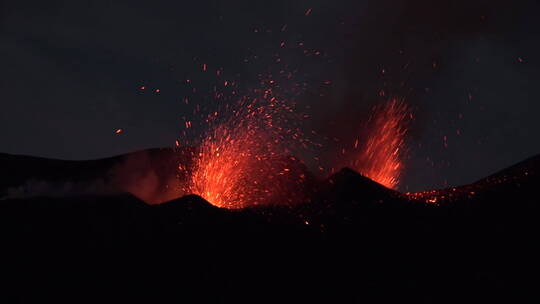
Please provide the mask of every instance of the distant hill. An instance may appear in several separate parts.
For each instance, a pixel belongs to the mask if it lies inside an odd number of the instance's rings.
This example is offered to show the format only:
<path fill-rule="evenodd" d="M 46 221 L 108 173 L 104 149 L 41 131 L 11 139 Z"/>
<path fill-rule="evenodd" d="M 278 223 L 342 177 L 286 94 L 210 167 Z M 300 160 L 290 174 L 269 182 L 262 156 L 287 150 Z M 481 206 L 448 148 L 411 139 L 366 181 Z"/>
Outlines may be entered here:
<path fill-rule="evenodd" d="M 151 149 L 103 159 L 83 161 L 70 161 L 4 154 L 0 154 L 0 167 L 4 169 L 0 175 L 0 197 L 64 196 L 68 195 L 109 194 L 128 192 L 133 194 L 148 202 L 160 202 L 177 197 L 177 193 L 168 190 L 173 189 L 180 177 L 177 169 L 180 162 L 185 163 L 189 161 L 188 149 L 180 151 L 165 148 L 163 149 Z"/>
<path fill-rule="evenodd" d="M 443 206 L 447 205 L 458 206 L 464 202 L 475 201 L 477 206 L 482 202 L 490 204 L 493 209 L 497 202 L 505 202 L 500 208 L 506 208 L 509 202 L 521 205 L 529 205 L 530 208 L 535 208 L 537 204 L 537 193 L 540 182 L 540 155 L 528 159 L 510 167 L 499 171 L 472 184 L 444 189 L 409 194 L 410 198 L 416 199 Z"/>

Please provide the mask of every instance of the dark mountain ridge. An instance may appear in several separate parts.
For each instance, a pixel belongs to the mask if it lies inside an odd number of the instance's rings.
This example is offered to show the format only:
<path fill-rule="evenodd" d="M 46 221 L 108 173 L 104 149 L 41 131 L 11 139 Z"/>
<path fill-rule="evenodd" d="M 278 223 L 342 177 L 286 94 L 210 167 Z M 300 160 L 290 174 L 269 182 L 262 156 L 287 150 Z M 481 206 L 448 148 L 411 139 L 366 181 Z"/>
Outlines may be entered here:
<path fill-rule="evenodd" d="M 538 249 L 535 242 L 538 230 L 538 162 L 533 160 L 520 164 L 475 184 L 437 192 L 442 203 L 432 203 L 421 197 L 392 191 L 349 169 L 344 169 L 316 185 L 307 203 L 291 206 L 261 206 L 239 210 L 220 209 L 194 195 L 175 199 L 159 205 L 150 205 L 130 194 L 83 194 L 57 197 L 46 196 L 0 199 L 0 235 L 4 256 L 2 264 L 2 302 L 11 303 L 77 302 L 82 303 L 109 302 L 246 302 L 273 303 L 277 302 L 402 303 L 438 303 L 508 301 L 534 304 L 538 299 L 536 284 L 530 277 L 538 273 Z M 479 191 L 479 195 L 457 195 L 446 201 L 447 192 L 471 191 L 469 187 Z M 86 167 L 97 171 L 114 166 L 115 162 L 108 160 L 99 165 Z M 39 166 L 42 161 L 23 158 L 24 168 Z M 83 167 L 66 172 L 84 176 Z M 492 183 L 493 179 L 505 176 L 504 182 Z"/>

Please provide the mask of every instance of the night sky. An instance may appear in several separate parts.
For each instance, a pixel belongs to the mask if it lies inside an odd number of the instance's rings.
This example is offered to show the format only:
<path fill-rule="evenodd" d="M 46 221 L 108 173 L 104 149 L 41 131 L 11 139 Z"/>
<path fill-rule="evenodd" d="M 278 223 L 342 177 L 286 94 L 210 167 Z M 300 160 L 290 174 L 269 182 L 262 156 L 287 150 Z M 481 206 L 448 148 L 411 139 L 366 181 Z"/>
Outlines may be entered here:
<path fill-rule="evenodd" d="M 304 95 L 298 97 L 298 104 L 311 107 L 309 127 L 325 137 L 349 143 L 359 122 L 366 118 L 369 109 L 380 101 L 379 92 L 402 97 L 414 108 L 416 118 L 411 126 L 408 141 L 409 153 L 401 190 L 417 190 L 469 183 L 540 152 L 539 130 L 540 94 L 540 25 L 538 1 L 430 1 L 426 0 L 284 1 L 0 1 L 0 152 L 66 159 L 95 159 L 147 148 L 172 146 L 182 131 L 182 117 L 190 115 L 193 107 L 182 102 L 185 96 L 202 104 L 208 103 L 217 68 L 247 89 L 255 83 L 258 74 L 279 69 L 274 55 L 279 52 L 287 67 L 299 71 L 297 81 L 306 83 Z M 320 154 L 334 153 L 331 141 L 327 142 Z M 311 50 L 307 56 L 301 52 L 305 49 Z M 201 71 L 204 63 L 209 71 Z M 124 133 L 114 134 L 121 127 Z"/>

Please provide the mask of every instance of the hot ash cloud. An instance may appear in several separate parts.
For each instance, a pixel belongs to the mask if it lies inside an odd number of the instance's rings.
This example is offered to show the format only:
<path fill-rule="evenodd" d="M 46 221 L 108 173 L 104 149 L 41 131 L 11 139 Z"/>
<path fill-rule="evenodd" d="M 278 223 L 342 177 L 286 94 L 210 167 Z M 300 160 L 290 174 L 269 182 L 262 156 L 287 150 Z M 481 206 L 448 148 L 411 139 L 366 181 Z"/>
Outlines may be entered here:
<path fill-rule="evenodd" d="M 179 175 L 174 166 L 178 157 L 183 163 L 187 164 L 187 160 L 185 156 L 189 152 L 183 151 L 164 150 L 162 151 L 157 151 L 145 151 L 134 153 L 125 157 L 107 173 L 109 177 L 109 184 L 118 191 L 131 193 L 149 204 L 159 204 L 176 198 L 186 194 L 178 191 L 182 183 L 186 183 L 184 177 Z"/>
<path fill-rule="evenodd" d="M 23 160 L 18 166 L 19 174 L 24 176 L 20 183 L 0 190 L 0 199 L 22 199 L 41 196 L 46 197 L 69 197 L 93 195 L 111 195 L 123 193 L 130 193 L 150 204 L 155 204 L 174 199 L 184 194 L 178 192 L 179 186 L 183 180 L 174 167 L 176 161 L 182 153 L 176 152 L 171 149 L 160 149 L 137 152 L 108 159 L 85 161 L 59 161 L 44 159 L 34 159 L 31 165 L 26 165 L 27 161 Z"/>

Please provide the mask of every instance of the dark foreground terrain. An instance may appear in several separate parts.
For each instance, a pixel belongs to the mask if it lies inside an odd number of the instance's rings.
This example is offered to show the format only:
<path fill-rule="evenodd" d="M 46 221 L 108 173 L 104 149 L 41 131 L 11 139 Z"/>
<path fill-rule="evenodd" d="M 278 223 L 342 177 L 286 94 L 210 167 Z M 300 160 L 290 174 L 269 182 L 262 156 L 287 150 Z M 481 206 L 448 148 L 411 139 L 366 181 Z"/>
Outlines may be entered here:
<path fill-rule="evenodd" d="M 68 186 L 71 195 L 51 196 L 50 185 L 38 187 L 27 180 L 55 180 L 56 185 L 67 177 L 96 180 L 116 164 L 119 159 L 75 163 L 1 155 L 2 171 L 0 179 L 0 214 L 1 274 L 0 303 L 239 303 L 308 303 L 487 303 L 495 301 L 513 303 L 539 303 L 538 199 L 540 158 L 533 158 L 471 185 L 427 193 L 406 195 L 391 191 L 346 168 L 319 185 L 312 196 L 311 202 L 293 207 L 271 207 L 234 211 L 216 208 L 194 195 L 151 206 L 131 194 L 119 194 L 109 188 L 110 183 L 99 184 L 99 196 L 72 184 Z M 29 195 L 29 188 L 37 188 L 40 195 Z M 150 160 L 151 166 L 137 169 L 143 171 L 157 164 Z"/>

